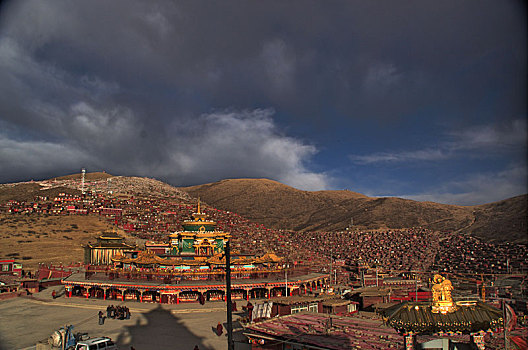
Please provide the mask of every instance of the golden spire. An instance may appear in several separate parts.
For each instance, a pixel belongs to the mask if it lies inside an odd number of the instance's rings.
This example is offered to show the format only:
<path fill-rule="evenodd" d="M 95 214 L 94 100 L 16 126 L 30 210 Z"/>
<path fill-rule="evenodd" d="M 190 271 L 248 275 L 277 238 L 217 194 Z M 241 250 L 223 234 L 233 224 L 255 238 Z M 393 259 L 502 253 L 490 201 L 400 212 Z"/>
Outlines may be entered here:
<path fill-rule="evenodd" d="M 432 303 L 432 313 L 438 313 L 445 314 L 456 311 L 456 307 L 451 296 L 451 294 L 453 287 L 450 281 L 442 276 L 436 273 L 433 278 L 433 282 L 434 284 L 431 289 L 432 291 L 433 302 Z"/>
<path fill-rule="evenodd" d="M 197 213 L 200 214 L 201 214 L 200 203 L 200 197 L 198 197 L 198 202 Z"/>

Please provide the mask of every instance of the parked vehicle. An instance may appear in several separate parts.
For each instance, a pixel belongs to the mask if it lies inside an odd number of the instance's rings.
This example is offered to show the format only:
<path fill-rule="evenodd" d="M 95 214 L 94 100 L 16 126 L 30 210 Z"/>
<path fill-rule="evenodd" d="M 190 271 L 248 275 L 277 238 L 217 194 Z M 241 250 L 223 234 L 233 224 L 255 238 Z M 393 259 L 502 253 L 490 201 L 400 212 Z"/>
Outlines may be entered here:
<path fill-rule="evenodd" d="M 79 333 L 76 335 L 73 334 L 73 325 L 62 327 L 49 336 L 48 343 L 52 348 L 69 349 L 73 349 L 76 344 L 77 340 L 81 338 L 82 334 Z"/>
<path fill-rule="evenodd" d="M 99 337 L 86 340 L 78 341 L 76 345 L 75 350 L 117 350 L 118 348 L 110 338 L 106 337 Z"/>

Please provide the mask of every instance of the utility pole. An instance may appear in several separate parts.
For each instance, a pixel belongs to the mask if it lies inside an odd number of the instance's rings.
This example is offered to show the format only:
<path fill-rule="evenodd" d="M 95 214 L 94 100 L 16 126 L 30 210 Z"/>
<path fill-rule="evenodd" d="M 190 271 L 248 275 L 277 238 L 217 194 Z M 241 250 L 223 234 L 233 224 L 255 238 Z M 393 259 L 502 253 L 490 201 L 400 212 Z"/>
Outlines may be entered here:
<path fill-rule="evenodd" d="M 289 265 L 287 264 L 286 263 L 285 274 L 285 296 L 288 297 L 288 269 Z"/>
<path fill-rule="evenodd" d="M 365 287 L 364 273 L 364 269 L 362 267 L 361 270 L 361 275 L 362 287 Z"/>
<path fill-rule="evenodd" d="M 332 285 L 332 281 L 333 267 L 333 252 L 331 249 L 330 256 L 330 261 L 331 259 L 330 268 L 330 285 Z"/>
<path fill-rule="evenodd" d="M 417 285 L 418 280 L 418 278 L 417 280 L 418 276 L 419 275 L 415 274 L 415 301 L 418 301 L 418 283 Z"/>
<path fill-rule="evenodd" d="M 504 341 L 504 349 L 506 350 L 510 350 L 510 344 L 508 336 L 507 328 L 507 324 L 506 320 L 507 316 L 506 305 L 506 301 L 503 297 L 502 301 L 503 315 L 503 321 Z"/>
<path fill-rule="evenodd" d="M 231 278 L 230 255 L 230 240 L 227 240 L 225 248 L 226 260 L 226 291 L 227 313 L 227 326 L 228 346 L 228 350 L 234 350 L 233 333 L 232 311 L 231 288 Z"/>

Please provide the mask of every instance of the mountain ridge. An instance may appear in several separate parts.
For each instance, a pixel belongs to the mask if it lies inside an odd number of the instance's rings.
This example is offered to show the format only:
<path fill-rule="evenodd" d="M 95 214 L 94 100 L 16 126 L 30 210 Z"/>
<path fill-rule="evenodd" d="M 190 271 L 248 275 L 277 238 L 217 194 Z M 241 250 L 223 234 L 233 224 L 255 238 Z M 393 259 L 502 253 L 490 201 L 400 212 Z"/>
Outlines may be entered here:
<path fill-rule="evenodd" d="M 528 194 L 518 196 L 491 203 L 471 206 L 463 206 L 436 203 L 431 201 L 423 202 L 395 197 L 371 197 L 347 190 L 329 191 L 302 191 L 269 179 L 226 179 L 213 183 L 178 188 L 195 197 L 199 197 L 208 204 L 220 209 L 233 211 L 249 219 L 273 228 L 300 231 L 318 231 L 345 230 L 353 222 L 352 228 L 365 229 L 390 228 L 400 228 L 422 226 L 435 230 L 461 232 L 475 235 L 481 238 L 496 241 L 508 240 L 519 243 L 528 241 L 526 224 L 528 201 Z"/>
<path fill-rule="evenodd" d="M 386 228 L 394 229 L 416 227 L 422 226 L 437 231 L 446 231 L 472 234 L 482 239 L 496 242 L 507 241 L 514 243 L 528 243 L 527 220 L 528 195 L 522 195 L 495 202 L 472 206 L 461 206 L 431 202 L 422 202 L 394 197 L 369 197 L 363 194 L 346 190 L 303 191 L 269 179 L 225 179 L 217 182 L 187 187 L 177 187 L 149 178 L 114 176 L 100 171 L 100 173 L 86 173 L 87 185 L 89 181 L 98 181 L 105 190 L 116 193 L 127 193 L 139 196 L 177 197 L 189 201 L 181 196 L 200 197 L 203 201 L 213 207 L 239 214 L 247 219 L 273 229 L 282 229 L 301 232 L 310 231 L 340 231 L 348 228 L 362 230 Z M 28 182 L 8 184 L 0 184 L 0 204 L 9 200 L 31 200 L 37 195 L 53 197 L 61 192 L 72 194 L 80 194 L 80 173 L 48 179 L 45 187 L 37 182 Z M 56 181 L 60 179 L 68 181 Z"/>

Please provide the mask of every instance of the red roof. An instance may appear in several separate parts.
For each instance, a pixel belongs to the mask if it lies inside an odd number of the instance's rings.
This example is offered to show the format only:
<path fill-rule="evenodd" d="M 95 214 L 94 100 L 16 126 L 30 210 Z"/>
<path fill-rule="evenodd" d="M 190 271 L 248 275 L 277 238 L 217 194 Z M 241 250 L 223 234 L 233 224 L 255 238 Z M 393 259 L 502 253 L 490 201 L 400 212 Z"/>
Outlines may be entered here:
<path fill-rule="evenodd" d="M 325 314 L 303 312 L 267 320 L 250 325 L 246 328 L 248 336 L 258 338 L 260 334 L 265 339 L 273 338 L 279 340 L 292 342 L 300 344 L 316 346 L 326 349 L 387 349 L 391 345 L 397 347 L 403 345 L 403 338 L 392 329 L 384 326 L 381 320 L 376 320 L 358 317 L 331 316 L 331 324 L 329 315 Z"/>

